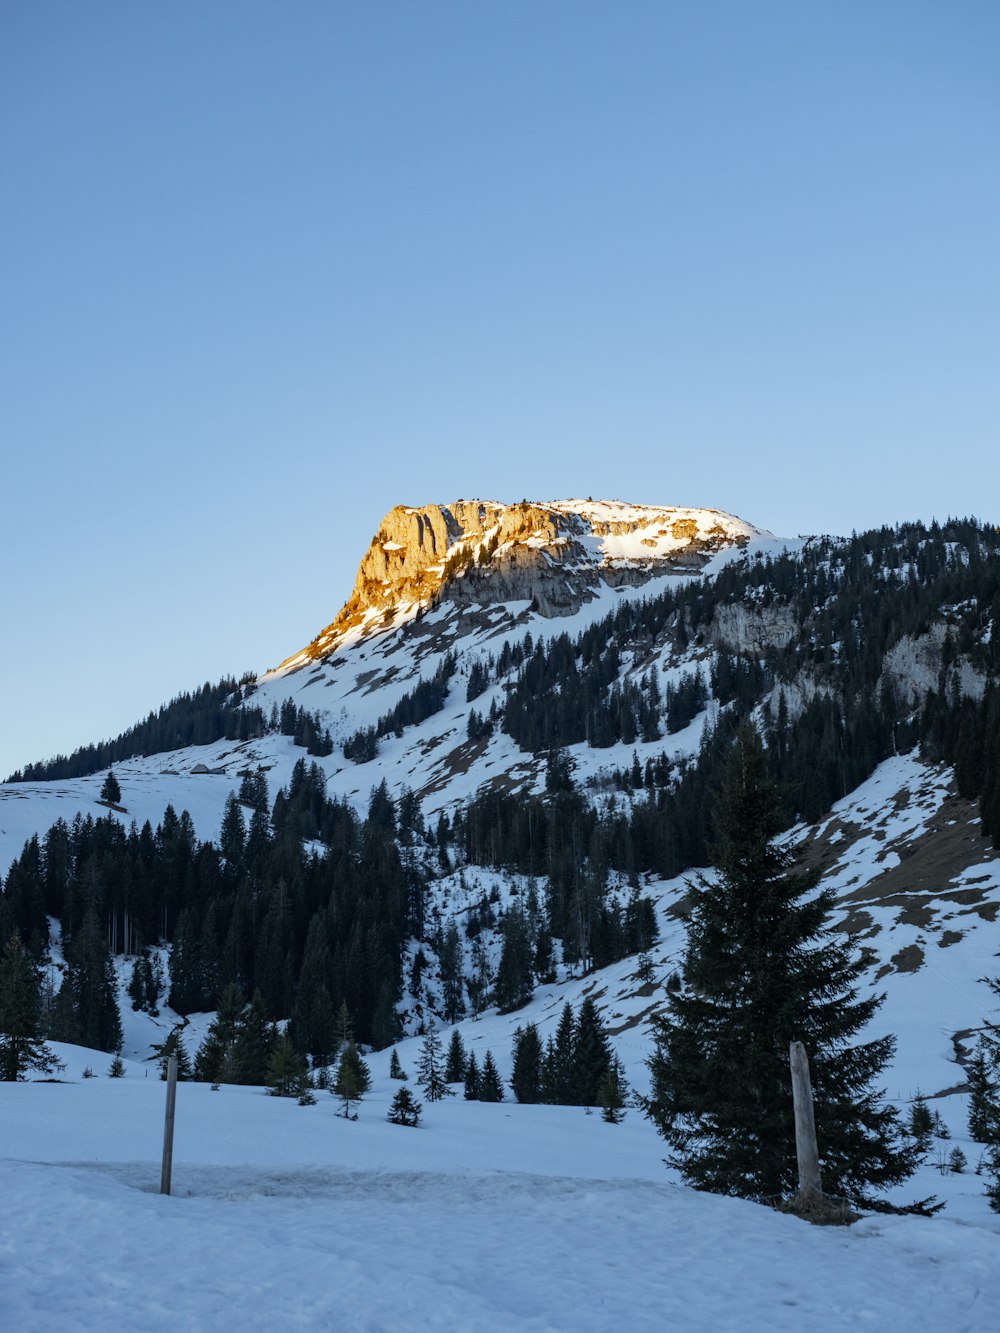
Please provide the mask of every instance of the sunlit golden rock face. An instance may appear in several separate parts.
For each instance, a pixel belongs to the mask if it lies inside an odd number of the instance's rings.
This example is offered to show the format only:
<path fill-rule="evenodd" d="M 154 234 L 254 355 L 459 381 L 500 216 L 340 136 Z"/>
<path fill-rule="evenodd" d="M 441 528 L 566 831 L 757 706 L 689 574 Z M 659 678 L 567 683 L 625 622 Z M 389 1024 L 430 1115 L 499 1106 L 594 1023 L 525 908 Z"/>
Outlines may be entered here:
<path fill-rule="evenodd" d="M 570 615 L 601 586 L 636 585 L 669 572 L 699 570 L 715 552 L 765 534 L 744 521 L 718 510 L 641 506 L 612 501 L 577 500 L 504 504 L 490 501 L 460 500 L 446 505 L 396 506 L 386 514 L 360 563 L 351 595 L 334 621 L 293 661 L 326 656 L 353 629 L 370 626 L 373 630 L 442 601 L 480 607 L 505 602 L 529 602 L 542 616 Z"/>

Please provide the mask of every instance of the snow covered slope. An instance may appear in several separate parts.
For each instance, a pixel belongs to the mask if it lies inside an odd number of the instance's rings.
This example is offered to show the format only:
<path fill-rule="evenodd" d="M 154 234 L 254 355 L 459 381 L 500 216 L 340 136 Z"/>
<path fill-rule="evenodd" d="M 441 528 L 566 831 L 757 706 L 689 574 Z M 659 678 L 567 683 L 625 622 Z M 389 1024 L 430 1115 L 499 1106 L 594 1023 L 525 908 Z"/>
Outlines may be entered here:
<path fill-rule="evenodd" d="M 950 1213 L 933 1218 L 872 1218 L 849 1229 L 815 1228 L 752 1203 L 697 1193 L 673 1184 L 661 1166 L 662 1144 L 636 1111 L 615 1127 L 577 1108 L 470 1103 L 454 1098 L 424 1108 L 423 1124 L 414 1130 L 385 1123 L 392 1086 L 376 1059 L 375 1085 L 354 1123 L 339 1117 L 330 1096 L 308 1109 L 248 1087 L 179 1085 L 172 1198 L 158 1195 L 164 1085 L 131 1063 L 120 1081 L 102 1077 L 62 1084 L 0 1084 L 3 1293 L 4 1327 L 24 1333 L 101 1329 L 341 1329 L 349 1333 L 407 1333 L 418 1328 L 475 1333 L 744 1330 L 843 1333 L 860 1328 L 986 1333 L 1000 1325 L 1000 1288 L 995 1281 L 1000 1219 L 968 1208 L 976 1177 L 950 1177 Z M 62 1051 L 75 1081 L 86 1051 Z"/>

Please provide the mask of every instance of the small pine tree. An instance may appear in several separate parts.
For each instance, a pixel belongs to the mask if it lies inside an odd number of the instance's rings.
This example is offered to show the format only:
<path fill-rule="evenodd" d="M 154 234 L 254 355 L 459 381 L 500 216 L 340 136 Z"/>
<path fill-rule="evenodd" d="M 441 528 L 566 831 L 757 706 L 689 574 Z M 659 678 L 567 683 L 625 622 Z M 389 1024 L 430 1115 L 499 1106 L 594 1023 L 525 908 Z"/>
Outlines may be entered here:
<path fill-rule="evenodd" d="M 124 1076 L 125 1070 L 124 1065 L 120 1051 L 116 1051 L 108 1070 L 108 1078 L 120 1078 Z"/>
<path fill-rule="evenodd" d="M 167 1081 L 170 1055 L 177 1055 L 177 1081 L 187 1081 L 194 1077 L 190 1057 L 180 1035 L 180 1027 L 175 1027 L 159 1048 L 159 1064 L 161 1081 Z"/>
<path fill-rule="evenodd" d="M 912 1137 L 919 1152 L 926 1153 L 929 1148 L 934 1128 L 934 1117 L 929 1108 L 923 1094 L 918 1091 L 911 1105 L 909 1121 L 909 1132 Z"/>
<path fill-rule="evenodd" d="M 960 1147 L 956 1146 L 952 1151 L 949 1157 L 949 1166 L 951 1173 L 960 1174 L 964 1172 L 967 1166 L 967 1160 L 966 1156 Z"/>
<path fill-rule="evenodd" d="M 337 1072 L 332 1092 L 341 1102 L 344 1119 L 351 1119 L 351 1106 L 361 1101 L 371 1085 L 370 1070 L 352 1041 L 343 1048 L 338 1065 Z"/>
<path fill-rule="evenodd" d="M 433 1020 L 428 1027 L 422 1043 L 417 1066 L 417 1081 L 429 1102 L 435 1102 L 453 1093 L 446 1080 L 441 1051 L 441 1040 Z"/>
<path fill-rule="evenodd" d="M 100 799 L 111 804 L 118 804 L 121 800 L 121 789 L 117 779 L 112 770 L 109 770 L 100 791 Z"/>
<path fill-rule="evenodd" d="M 479 1081 L 479 1101 L 496 1103 L 504 1100 L 503 1085 L 492 1055 L 491 1051 L 487 1049 L 484 1059 Z"/>
<path fill-rule="evenodd" d="M 1000 1137 L 1000 1097 L 991 1077 L 986 1047 L 980 1038 L 975 1053 L 967 1066 L 967 1077 L 970 1093 L 968 1115 L 969 1136 L 978 1143 L 987 1144 Z"/>
<path fill-rule="evenodd" d="M 402 1081 L 406 1081 L 408 1076 L 403 1069 L 399 1058 L 398 1051 L 394 1048 L 391 1054 L 389 1072 L 390 1078 Z"/>
<path fill-rule="evenodd" d="M 619 1124 L 624 1118 L 624 1110 L 626 1102 L 627 1086 L 619 1059 L 614 1055 L 607 1065 L 600 1088 L 600 1103 L 602 1107 L 602 1116 L 606 1123 Z"/>
<path fill-rule="evenodd" d="M 410 1127 L 417 1127 L 419 1123 L 422 1104 L 413 1097 L 408 1088 L 402 1086 L 395 1095 L 386 1118 L 390 1123 Z"/>
<path fill-rule="evenodd" d="M 464 1083 L 464 1099 L 469 1100 L 480 1100 L 480 1075 L 475 1055 L 473 1051 L 469 1055 Z"/>
<path fill-rule="evenodd" d="M 268 1060 L 266 1081 L 270 1095 L 284 1097 L 299 1097 L 308 1087 L 308 1075 L 305 1057 L 296 1051 L 286 1030 L 276 1042 Z"/>
<path fill-rule="evenodd" d="M 446 1059 L 445 1080 L 448 1084 L 463 1083 L 464 1081 L 467 1063 L 467 1056 L 459 1029 L 455 1028 L 452 1033 Z"/>
<path fill-rule="evenodd" d="M 231 1056 L 242 1014 L 246 1006 L 244 997 L 239 987 L 233 983 L 229 983 L 218 998 L 216 1016 L 209 1028 L 204 1041 L 196 1053 L 194 1070 L 196 1079 L 213 1083 L 220 1081 L 232 1066 Z"/>

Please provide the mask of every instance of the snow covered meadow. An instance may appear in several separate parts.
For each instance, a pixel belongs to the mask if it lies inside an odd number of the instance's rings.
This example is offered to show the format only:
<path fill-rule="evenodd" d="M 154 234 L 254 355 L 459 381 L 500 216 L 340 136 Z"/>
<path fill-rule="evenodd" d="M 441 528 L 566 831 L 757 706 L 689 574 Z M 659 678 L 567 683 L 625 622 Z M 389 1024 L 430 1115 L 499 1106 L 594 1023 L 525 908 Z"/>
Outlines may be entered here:
<path fill-rule="evenodd" d="M 416 1130 L 392 1125 L 384 1119 L 395 1085 L 387 1078 L 387 1052 L 370 1058 L 375 1080 L 355 1122 L 344 1121 L 326 1093 L 312 1108 L 236 1085 L 179 1084 L 172 1198 L 158 1195 L 165 1087 L 153 1067 L 127 1060 L 124 1079 L 106 1078 L 107 1056 L 60 1046 L 67 1082 L 0 1084 L 0 1198 L 0 1300 L 5 1330 L 143 1329 L 329 1329 L 389 1333 L 419 1329 L 500 1330 L 840 1329 L 992 1330 L 1000 1326 L 1000 1220 L 987 1212 L 977 1176 L 941 1177 L 928 1167 L 910 1186 L 910 1197 L 936 1190 L 949 1198 L 948 1212 L 932 1219 L 877 1216 L 845 1229 L 820 1229 L 752 1203 L 697 1193 L 677 1184 L 661 1162 L 663 1144 L 637 1110 L 616 1127 L 578 1108 L 469 1103 L 457 1097 L 427 1106 Z M 399 1047 L 411 1076 L 417 1042 Z M 80 1077 L 88 1063 L 98 1077 Z"/>

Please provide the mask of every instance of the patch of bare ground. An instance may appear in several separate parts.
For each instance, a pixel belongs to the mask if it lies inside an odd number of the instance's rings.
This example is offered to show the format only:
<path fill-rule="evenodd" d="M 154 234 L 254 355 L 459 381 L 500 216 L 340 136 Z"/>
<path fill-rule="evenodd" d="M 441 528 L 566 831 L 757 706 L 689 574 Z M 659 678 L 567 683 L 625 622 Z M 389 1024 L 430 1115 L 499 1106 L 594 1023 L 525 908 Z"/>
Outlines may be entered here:
<path fill-rule="evenodd" d="M 893 972 L 904 973 L 917 971 L 924 963 L 924 951 L 918 944 L 914 943 L 907 946 L 892 956 L 889 963 L 885 964 L 876 972 L 874 980 L 877 982 L 885 976 Z"/>
<path fill-rule="evenodd" d="M 951 930 L 947 930 L 942 933 L 937 942 L 939 947 L 945 948 L 958 943 L 963 937 L 963 932 Z"/>
<path fill-rule="evenodd" d="M 607 1032 L 612 1037 L 616 1037 L 624 1032 L 637 1028 L 646 1023 L 648 1019 L 662 1010 L 663 1006 L 662 1002 L 650 1005 L 625 1020 L 617 1026 L 607 1026 Z"/>
<path fill-rule="evenodd" d="M 853 937 L 864 938 L 878 933 L 870 913 L 858 907 L 852 907 L 845 918 L 834 925 L 836 930 Z"/>
<path fill-rule="evenodd" d="M 982 833 L 975 805 L 951 791 L 931 819 L 927 828 L 913 838 L 894 838 L 879 851 L 877 860 L 884 860 L 893 852 L 900 861 L 839 896 L 839 906 L 848 913 L 838 927 L 859 937 L 874 927 L 865 906 L 896 908 L 898 922 L 922 929 L 932 928 L 946 904 L 952 904 L 993 921 L 1000 910 L 997 876 L 990 874 L 971 876 L 967 871 L 996 859 L 996 852 Z M 863 836 L 872 836 L 871 831 L 858 824 L 835 819 L 802 844 L 799 857 L 803 866 L 827 873 L 848 857 L 854 844 Z M 910 792 L 905 789 L 894 797 L 898 809 L 910 803 Z M 954 944 L 961 935 L 949 931 L 948 942 Z"/>

